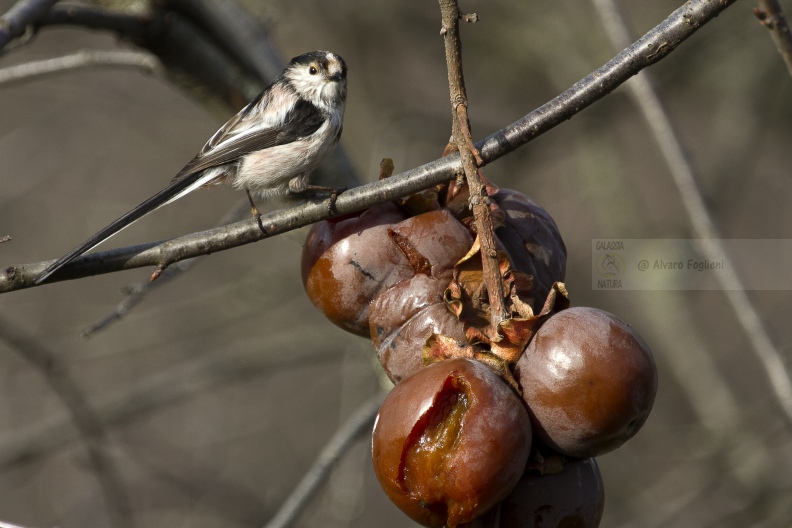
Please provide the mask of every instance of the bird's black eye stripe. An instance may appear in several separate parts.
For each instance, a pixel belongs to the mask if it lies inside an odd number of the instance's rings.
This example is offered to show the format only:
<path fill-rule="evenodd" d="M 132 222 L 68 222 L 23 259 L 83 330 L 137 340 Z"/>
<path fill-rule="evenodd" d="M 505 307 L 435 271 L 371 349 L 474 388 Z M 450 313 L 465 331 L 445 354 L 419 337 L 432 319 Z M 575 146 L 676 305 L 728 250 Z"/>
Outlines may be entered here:
<path fill-rule="evenodd" d="M 312 75 L 316 75 L 318 72 L 317 68 L 314 66 L 310 66 L 309 71 L 310 74 Z"/>

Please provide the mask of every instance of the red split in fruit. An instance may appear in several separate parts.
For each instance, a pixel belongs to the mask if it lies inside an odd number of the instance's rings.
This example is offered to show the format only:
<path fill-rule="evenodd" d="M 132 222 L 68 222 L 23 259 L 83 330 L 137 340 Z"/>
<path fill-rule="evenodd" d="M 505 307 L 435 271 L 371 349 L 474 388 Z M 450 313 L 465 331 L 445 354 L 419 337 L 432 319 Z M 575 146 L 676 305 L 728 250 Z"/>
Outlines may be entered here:
<path fill-rule="evenodd" d="M 523 405 L 511 389 L 485 366 L 475 360 L 455 359 L 440 362 L 421 369 L 398 384 L 383 403 L 375 425 L 372 440 L 372 453 L 376 475 L 387 495 L 398 507 L 417 522 L 432 528 L 452 527 L 471 521 L 505 498 L 522 475 L 529 453 L 531 436 L 530 421 Z"/>

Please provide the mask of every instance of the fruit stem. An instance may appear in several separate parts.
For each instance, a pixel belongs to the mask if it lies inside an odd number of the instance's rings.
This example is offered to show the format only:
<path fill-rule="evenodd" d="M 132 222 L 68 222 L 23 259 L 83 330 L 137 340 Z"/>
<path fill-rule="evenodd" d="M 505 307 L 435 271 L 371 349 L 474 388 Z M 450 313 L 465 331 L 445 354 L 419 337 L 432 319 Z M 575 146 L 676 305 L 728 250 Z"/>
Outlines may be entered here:
<path fill-rule="evenodd" d="M 505 303 L 505 294 L 501 278 L 493 222 L 490 212 L 490 200 L 479 172 L 484 163 L 472 141 L 467 110 L 468 106 L 461 59 L 461 42 L 459 34 L 459 21 L 462 16 L 460 12 L 457 0 L 439 0 L 442 18 L 441 34 L 444 39 L 452 113 L 452 138 L 460 153 L 464 172 L 470 192 L 469 204 L 474 216 L 475 225 L 480 243 L 482 261 L 483 279 L 488 295 L 491 323 L 496 330 L 500 323 L 508 318 L 508 314 Z"/>

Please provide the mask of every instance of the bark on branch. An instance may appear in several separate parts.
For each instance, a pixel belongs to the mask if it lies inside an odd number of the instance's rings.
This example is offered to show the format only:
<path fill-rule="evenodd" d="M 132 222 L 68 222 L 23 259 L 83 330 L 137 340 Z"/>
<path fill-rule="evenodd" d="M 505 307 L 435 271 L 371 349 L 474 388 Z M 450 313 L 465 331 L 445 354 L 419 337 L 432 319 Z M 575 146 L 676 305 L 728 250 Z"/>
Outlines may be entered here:
<path fill-rule="evenodd" d="M 753 9 L 754 14 L 760 21 L 764 25 L 770 30 L 772 38 L 791 76 L 792 74 L 792 36 L 789 25 L 786 20 L 785 15 L 778 0 L 758 0 L 759 7 Z"/>
<path fill-rule="evenodd" d="M 468 103 L 464 79 L 461 52 L 461 41 L 459 33 L 459 20 L 463 17 L 456 0 L 439 0 L 442 16 L 442 31 L 445 47 L 445 53 L 452 110 L 452 137 L 460 156 L 466 181 L 470 192 L 470 208 L 473 213 L 480 246 L 483 278 L 487 291 L 493 328 L 498 328 L 499 324 L 508 318 L 504 300 L 504 291 L 500 273 L 494 225 L 490 212 L 489 198 L 484 184 L 479 175 L 479 166 L 484 163 L 472 141 L 467 109 Z"/>

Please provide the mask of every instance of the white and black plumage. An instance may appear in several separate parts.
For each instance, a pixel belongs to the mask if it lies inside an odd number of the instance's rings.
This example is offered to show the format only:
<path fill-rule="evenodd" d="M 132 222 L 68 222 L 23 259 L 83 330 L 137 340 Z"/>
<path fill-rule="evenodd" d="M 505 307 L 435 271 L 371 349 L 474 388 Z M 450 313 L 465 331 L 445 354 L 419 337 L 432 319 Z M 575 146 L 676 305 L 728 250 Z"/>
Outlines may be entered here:
<path fill-rule="evenodd" d="M 176 175 L 168 186 L 121 217 L 46 268 L 36 279 L 36 284 L 43 282 L 60 268 L 109 238 L 145 215 L 203 186 L 228 183 L 259 198 L 264 198 L 302 192 L 310 188 L 307 177 L 335 147 L 341 135 L 346 95 L 346 64 L 340 56 L 326 51 L 315 51 L 293 58 L 279 78 L 215 133 L 196 156 Z"/>

